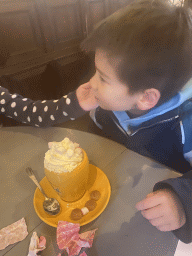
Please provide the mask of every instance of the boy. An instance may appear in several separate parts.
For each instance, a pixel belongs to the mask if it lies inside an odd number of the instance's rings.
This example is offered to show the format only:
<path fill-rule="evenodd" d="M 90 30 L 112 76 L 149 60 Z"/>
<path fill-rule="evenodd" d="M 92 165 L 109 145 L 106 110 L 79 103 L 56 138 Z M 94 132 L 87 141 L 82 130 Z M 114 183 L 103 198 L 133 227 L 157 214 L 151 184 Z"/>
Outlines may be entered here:
<path fill-rule="evenodd" d="M 171 179 L 157 183 L 154 188 L 154 192 L 150 194 L 143 200 L 136 205 L 137 210 L 141 210 L 142 215 L 161 231 L 172 231 L 181 240 L 186 243 L 192 242 L 192 174 L 190 164 L 192 157 L 192 133 L 191 129 L 192 121 L 192 102 L 189 100 L 192 96 L 192 51 L 191 36 L 192 30 L 191 11 L 187 6 L 177 7 L 168 2 L 156 0 L 145 0 L 135 2 L 115 13 L 98 24 L 96 28 L 82 44 L 82 50 L 95 52 L 95 64 L 96 72 L 89 82 L 99 106 L 89 114 L 106 136 L 124 144 L 128 148 L 156 160 L 185 174 L 181 178 Z"/>

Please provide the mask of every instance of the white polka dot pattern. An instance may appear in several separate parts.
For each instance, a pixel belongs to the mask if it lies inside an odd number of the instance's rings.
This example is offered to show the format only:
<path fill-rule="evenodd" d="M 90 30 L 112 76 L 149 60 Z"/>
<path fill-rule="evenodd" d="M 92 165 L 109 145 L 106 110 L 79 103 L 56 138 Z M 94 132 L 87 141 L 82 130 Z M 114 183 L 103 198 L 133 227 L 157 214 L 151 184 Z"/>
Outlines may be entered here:
<path fill-rule="evenodd" d="M 63 111 L 63 115 L 65 116 L 69 116 L 68 115 L 67 113 Z"/>
<path fill-rule="evenodd" d="M 39 122 L 42 122 L 42 117 L 40 115 L 38 118 Z"/>
<path fill-rule="evenodd" d="M 72 101 L 68 98 L 66 98 L 66 103 L 68 106 L 71 102 Z"/>
<path fill-rule="evenodd" d="M 53 115 L 52 116 L 51 114 L 50 119 L 54 121 L 55 119 Z"/>
<path fill-rule="evenodd" d="M 78 110 L 78 105 L 73 104 L 75 97 L 70 97 L 68 95 L 64 95 L 61 99 L 52 100 L 34 101 L 28 98 L 24 98 L 20 95 L 16 94 L 10 94 L 6 88 L 0 88 L 0 113 L 10 118 L 12 118 L 25 124 L 29 123 L 30 125 L 38 127 L 50 126 L 58 122 L 69 120 L 75 120 L 74 116 Z M 73 92 L 74 96 L 75 96 L 75 92 Z"/>
<path fill-rule="evenodd" d="M 12 108 L 15 108 L 16 106 L 16 102 L 13 102 L 11 105 Z"/>
<path fill-rule="evenodd" d="M 37 109 L 37 107 L 35 105 L 33 108 L 33 113 L 35 113 Z"/>

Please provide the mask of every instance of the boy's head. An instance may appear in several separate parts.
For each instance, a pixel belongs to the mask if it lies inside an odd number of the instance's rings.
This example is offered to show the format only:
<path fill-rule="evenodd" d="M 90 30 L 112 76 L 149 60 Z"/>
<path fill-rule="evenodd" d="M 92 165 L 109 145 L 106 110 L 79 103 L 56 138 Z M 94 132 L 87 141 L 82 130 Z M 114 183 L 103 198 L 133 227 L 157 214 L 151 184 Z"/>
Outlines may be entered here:
<path fill-rule="evenodd" d="M 191 35 L 192 23 L 190 18 L 191 10 L 187 7 L 177 7 L 167 1 L 153 0 L 142 0 L 133 3 L 113 14 L 98 24 L 88 38 L 84 40 L 81 46 L 86 52 L 94 51 L 95 55 L 96 73 L 90 82 L 95 87 L 96 95 L 104 104 L 104 98 L 102 101 L 102 91 L 106 85 L 111 86 L 107 90 L 107 97 L 113 96 L 114 89 L 117 83 L 127 87 L 125 92 L 131 97 L 120 100 L 120 95 L 116 95 L 116 100 L 120 101 L 119 104 L 126 103 L 122 100 L 134 100 L 130 109 L 126 104 L 127 109 L 120 108 L 114 108 L 114 102 L 104 108 L 114 110 L 129 110 L 135 108 L 146 111 L 155 106 L 159 105 L 168 100 L 179 91 L 192 76 L 192 52 Z M 102 81 L 101 74 L 98 69 L 110 77 L 108 83 Z M 97 92 L 97 85 L 99 88 L 98 95 Z M 109 74 L 112 70 L 113 74 Z"/>

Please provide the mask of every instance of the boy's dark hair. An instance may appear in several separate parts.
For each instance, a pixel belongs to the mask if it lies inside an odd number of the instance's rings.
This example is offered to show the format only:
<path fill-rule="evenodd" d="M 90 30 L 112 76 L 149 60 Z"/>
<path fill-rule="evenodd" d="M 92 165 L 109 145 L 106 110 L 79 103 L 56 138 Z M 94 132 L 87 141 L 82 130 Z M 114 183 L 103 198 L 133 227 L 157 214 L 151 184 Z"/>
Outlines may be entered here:
<path fill-rule="evenodd" d="M 122 82 L 128 85 L 131 93 L 133 93 L 151 88 L 157 88 L 161 93 L 161 97 L 158 105 L 168 100 L 180 90 L 192 76 L 192 40 L 191 32 L 192 28 L 191 15 L 191 9 L 185 4 L 178 7 L 168 1 L 158 0 L 144 0 L 133 2 L 125 8 L 121 9 L 100 22 L 93 31 L 81 44 L 81 49 L 87 52 L 95 52 L 96 49 L 103 49 L 111 56 L 115 57 L 119 55 L 122 59 L 116 70 L 118 76 Z"/>

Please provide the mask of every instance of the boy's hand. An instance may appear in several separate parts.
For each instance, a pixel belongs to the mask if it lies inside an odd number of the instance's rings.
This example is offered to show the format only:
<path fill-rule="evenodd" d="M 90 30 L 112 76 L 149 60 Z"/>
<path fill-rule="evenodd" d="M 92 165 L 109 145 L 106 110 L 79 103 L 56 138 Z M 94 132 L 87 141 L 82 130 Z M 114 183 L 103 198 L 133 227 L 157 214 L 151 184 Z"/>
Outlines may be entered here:
<path fill-rule="evenodd" d="M 89 111 L 98 107 L 98 103 L 93 93 L 93 90 L 89 83 L 89 82 L 86 83 L 81 85 L 77 88 L 76 93 L 79 104 L 83 110 L 84 109 L 85 111 Z"/>
<path fill-rule="evenodd" d="M 141 210 L 141 214 L 147 219 L 148 219 L 151 224 L 161 231 L 171 231 L 177 229 L 181 227 L 186 223 L 186 219 L 185 212 L 181 203 L 176 193 L 173 191 L 169 189 L 164 189 L 148 194 L 146 198 L 138 203 L 136 205 L 137 210 Z"/>

